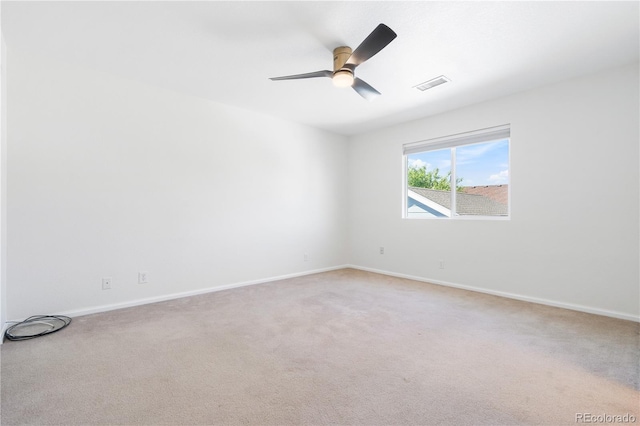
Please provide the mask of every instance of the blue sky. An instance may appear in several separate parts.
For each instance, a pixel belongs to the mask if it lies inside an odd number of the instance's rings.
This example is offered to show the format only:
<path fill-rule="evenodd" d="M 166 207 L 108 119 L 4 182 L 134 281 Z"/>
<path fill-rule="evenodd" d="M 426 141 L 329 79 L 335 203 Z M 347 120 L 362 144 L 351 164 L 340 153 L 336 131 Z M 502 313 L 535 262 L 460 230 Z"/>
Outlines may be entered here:
<path fill-rule="evenodd" d="M 463 177 L 462 186 L 496 185 L 508 183 L 509 165 L 509 140 L 467 145 L 456 148 L 456 172 L 458 178 Z M 438 168 L 441 175 L 446 175 L 451 169 L 450 149 L 425 152 L 408 155 L 408 167 L 417 167 L 426 166 L 428 171 Z"/>

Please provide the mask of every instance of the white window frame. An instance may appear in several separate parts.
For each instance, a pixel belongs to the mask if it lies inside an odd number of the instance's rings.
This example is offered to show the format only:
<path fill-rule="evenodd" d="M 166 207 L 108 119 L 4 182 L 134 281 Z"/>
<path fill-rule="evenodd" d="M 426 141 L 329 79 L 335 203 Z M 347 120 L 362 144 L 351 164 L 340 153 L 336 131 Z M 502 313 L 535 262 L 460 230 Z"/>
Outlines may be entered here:
<path fill-rule="evenodd" d="M 403 153 L 403 177 L 402 182 L 403 186 L 402 219 L 419 220 L 429 219 L 444 220 L 511 220 L 511 139 L 510 124 L 498 126 L 426 140 L 404 144 L 402 145 Z M 480 143 L 485 143 L 497 141 L 509 139 L 509 173 L 507 179 L 508 201 L 506 216 L 464 215 L 459 215 L 455 212 L 457 207 L 455 186 L 456 178 L 456 147 L 465 146 Z M 408 217 L 408 155 L 428 151 L 442 150 L 440 149 L 451 149 L 451 216 L 447 217 Z"/>

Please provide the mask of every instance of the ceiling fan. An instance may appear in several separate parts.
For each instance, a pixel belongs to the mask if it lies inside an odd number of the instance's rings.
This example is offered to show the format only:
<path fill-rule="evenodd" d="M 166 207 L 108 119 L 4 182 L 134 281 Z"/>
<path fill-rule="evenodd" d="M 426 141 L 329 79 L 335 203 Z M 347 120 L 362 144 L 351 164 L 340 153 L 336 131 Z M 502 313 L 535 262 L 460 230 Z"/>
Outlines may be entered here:
<path fill-rule="evenodd" d="M 381 94 L 367 83 L 359 78 L 355 77 L 355 68 L 375 55 L 396 38 L 397 34 L 387 26 L 381 23 L 377 26 L 357 48 L 353 52 L 350 47 L 344 46 L 335 48 L 333 52 L 333 71 L 325 70 L 302 74 L 270 78 L 274 81 L 312 78 L 323 77 L 328 77 L 332 79 L 334 85 L 338 87 L 351 87 L 364 98 L 371 101 Z"/>

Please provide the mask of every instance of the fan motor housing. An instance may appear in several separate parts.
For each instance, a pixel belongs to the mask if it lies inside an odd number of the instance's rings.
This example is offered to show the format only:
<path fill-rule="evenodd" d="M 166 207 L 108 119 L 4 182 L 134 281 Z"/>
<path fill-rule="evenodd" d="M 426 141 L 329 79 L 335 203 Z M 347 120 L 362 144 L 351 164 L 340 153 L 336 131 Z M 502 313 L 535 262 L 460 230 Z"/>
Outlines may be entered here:
<path fill-rule="evenodd" d="M 334 48 L 333 52 L 334 72 L 341 70 L 344 66 L 346 62 L 352 54 L 352 48 L 345 46 Z"/>

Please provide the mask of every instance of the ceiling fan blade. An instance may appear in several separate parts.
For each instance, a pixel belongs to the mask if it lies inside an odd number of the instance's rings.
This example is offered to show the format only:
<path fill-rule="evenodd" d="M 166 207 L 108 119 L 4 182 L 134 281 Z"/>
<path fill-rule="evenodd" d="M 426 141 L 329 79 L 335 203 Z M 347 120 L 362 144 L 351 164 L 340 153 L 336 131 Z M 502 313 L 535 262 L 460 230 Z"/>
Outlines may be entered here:
<path fill-rule="evenodd" d="M 381 23 L 367 37 L 355 50 L 345 64 L 350 64 L 357 66 L 374 56 L 396 38 L 397 34 L 387 26 Z"/>
<path fill-rule="evenodd" d="M 270 78 L 270 80 L 275 81 L 281 80 L 304 79 L 308 78 L 327 77 L 331 78 L 333 76 L 333 72 L 326 70 L 322 70 L 324 71 L 320 71 L 302 74 L 286 76 Z"/>
<path fill-rule="evenodd" d="M 359 78 L 355 78 L 354 82 L 352 86 L 354 90 L 364 98 L 370 102 L 375 99 L 382 94 L 367 83 Z"/>

